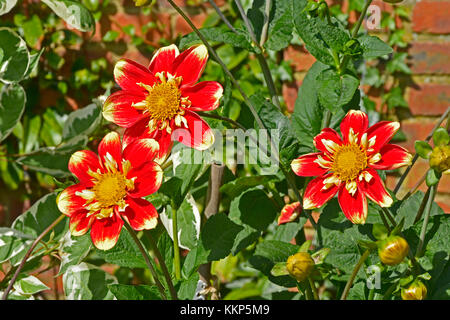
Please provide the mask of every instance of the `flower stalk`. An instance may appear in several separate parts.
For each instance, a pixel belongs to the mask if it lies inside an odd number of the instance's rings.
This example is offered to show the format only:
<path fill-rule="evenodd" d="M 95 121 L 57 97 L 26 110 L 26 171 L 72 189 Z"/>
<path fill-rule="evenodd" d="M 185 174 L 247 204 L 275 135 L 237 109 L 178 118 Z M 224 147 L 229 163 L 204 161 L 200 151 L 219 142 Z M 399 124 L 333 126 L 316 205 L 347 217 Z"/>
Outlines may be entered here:
<path fill-rule="evenodd" d="M 360 258 L 359 260 L 355 266 L 351 275 L 348 281 L 347 282 L 343 292 L 341 296 L 340 300 L 346 300 L 349 292 L 353 283 L 354 279 L 355 279 L 358 272 L 364 262 L 368 257 L 370 253 L 369 249 L 368 251 L 367 249 Z"/>
<path fill-rule="evenodd" d="M 181 280 L 181 270 L 180 253 L 178 237 L 177 216 L 177 209 L 173 201 L 172 203 L 172 232 L 173 236 L 174 252 L 174 259 L 175 273 L 175 277 L 177 280 Z"/>
<path fill-rule="evenodd" d="M 430 192 L 424 212 L 425 215 L 419 239 L 419 242 L 416 253 L 416 256 L 419 257 L 423 254 L 423 250 L 424 242 L 426 234 L 427 226 L 428 224 L 432 206 L 436 192 L 437 186 L 437 184 L 430 187 Z"/>

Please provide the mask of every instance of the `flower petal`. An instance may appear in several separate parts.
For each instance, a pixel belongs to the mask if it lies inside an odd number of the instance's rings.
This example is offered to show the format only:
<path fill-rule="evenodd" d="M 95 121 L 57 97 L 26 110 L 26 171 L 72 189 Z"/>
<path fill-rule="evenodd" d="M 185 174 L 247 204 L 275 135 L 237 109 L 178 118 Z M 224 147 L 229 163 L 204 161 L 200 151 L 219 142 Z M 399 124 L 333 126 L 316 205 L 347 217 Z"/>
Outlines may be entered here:
<path fill-rule="evenodd" d="M 143 164 L 144 162 L 148 161 L 153 160 L 158 157 L 159 149 L 159 144 L 155 139 L 143 139 L 135 140 L 129 144 L 127 146 L 124 150 L 123 154 L 123 158 L 130 161 L 132 168 L 136 168 Z"/>
<path fill-rule="evenodd" d="M 174 75 L 183 77 L 182 85 L 187 85 L 195 83 L 200 77 L 206 65 L 208 57 L 208 52 L 207 47 L 203 45 L 199 45 L 193 46 L 186 50 L 176 57 L 173 64 L 171 73 Z"/>
<path fill-rule="evenodd" d="M 344 143 L 349 141 L 348 136 L 349 138 L 350 128 L 353 132 L 359 139 L 367 129 L 369 123 L 367 115 L 363 112 L 358 110 L 350 110 L 343 119 L 340 125 L 341 132 L 344 142 Z"/>
<path fill-rule="evenodd" d="M 377 162 L 369 165 L 370 167 L 378 170 L 393 170 L 398 168 L 404 166 L 410 165 L 412 160 L 412 155 L 404 148 L 400 146 L 392 144 L 385 144 L 380 150 L 381 159 Z"/>
<path fill-rule="evenodd" d="M 134 198 L 139 198 L 150 195 L 158 190 L 162 183 L 163 177 L 163 172 L 160 166 L 156 162 L 152 161 L 148 161 L 143 163 L 140 167 L 136 168 L 132 168 L 127 175 L 127 178 L 130 179 L 135 178 L 134 183 L 134 190 L 128 192 L 129 195 Z"/>
<path fill-rule="evenodd" d="M 312 153 L 303 155 L 295 159 L 291 163 L 291 167 L 295 174 L 299 176 L 319 176 L 326 173 L 328 169 L 321 167 L 318 163 L 318 155 L 322 156 L 324 154 L 320 152 L 321 153 Z"/>
<path fill-rule="evenodd" d="M 118 240 L 122 227 L 124 223 L 117 213 L 114 213 L 111 218 L 95 219 L 93 223 L 92 223 L 90 235 L 92 240 L 95 247 L 101 250 L 108 250 L 115 246 Z"/>
<path fill-rule="evenodd" d="M 373 141 L 371 146 L 370 144 L 366 152 L 369 154 L 377 153 L 386 143 L 390 141 L 393 136 L 397 131 L 400 127 L 400 124 L 397 122 L 386 121 L 382 121 L 377 123 L 372 126 L 366 131 L 367 135 L 368 142 Z"/>
<path fill-rule="evenodd" d="M 172 134 L 172 140 L 175 141 L 176 140 L 188 146 L 202 151 L 207 149 L 214 144 L 215 139 L 214 134 L 209 125 L 196 114 L 194 112 L 186 111 L 184 117 L 186 120 L 188 128 L 179 127 L 174 130 Z"/>
<path fill-rule="evenodd" d="M 98 153 L 100 158 L 103 163 L 108 162 L 114 162 L 117 164 L 116 168 L 121 168 L 122 158 L 122 146 L 118 132 L 110 132 L 103 138 L 99 144 L 98 149 Z"/>
<path fill-rule="evenodd" d="M 74 212 L 79 210 L 83 208 L 83 207 L 86 202 L 87 201 L 75 193 L 80 192 L 86 188 L 86 186 L 82 184 L 76 184 L 71 186 L 70 186 L 62 191 L 58 196 L 56 200 L 58 208 L 62 213 L 70 217 Z"/>
<path fill-rule="evenodd" d="M 309 210 L 309 209 L 318 208 L 331 199 L 337 192 L 339 188 L 336 184 L 328 185 L 324 182 L 324 180 L 334 175 L 331 173 L 326 175 L 321 176 L 314 179 L 307 185 L 304 196 L 303 203 L 303 208 Z"/>
<path fill-rule="evenodd" d="M 147 68 L 143 66 L 138 63 L 128 59 L 123 58 L 118 61 L 115 66 L 114 71 L 114 76 L 117 83 L 123 90 L 127 90 L 139 92 L 146 92 L 146 89 L 137 84 L 142 83 L 149 86 L 153 85 L 155 81 L 155 77 Z"/>
<path fill-rule="evenodd" d="M 145 100 L 145 94 L 141 92 L 137 92 L 127 91 L 122 90 L 114 93 L 109 96 L 106 100 L 103 106 L 103 114 L 104 118 L 116 124 L 121 127 L 129 128 L 130 127 L 140 120 L 149 117 L 134 107 L 133 108 L 133 104 Z"/>
<path fill-rule="evenodd" d="M 154 74 L 164 71 L 171 71 L 172 65 L 174 62 L 175 58 L 179 55 L 179 51 L 176 45 L 173 44 L 168 46 L 162 47 L 156 51 L 151 61 L 149 66 L 149 70 Z"/>
<path fill-rule="evenodd" d="M 338 200 L 341 208 L 344 214 L 352 223 L 357 224 L 364 224 L 366 220 L 368 211 L 367 204 L 367 200 L 365 196 L 361 191 L 359 185 L 358 187 L 353 195 L 348 191 L 343 183 L 339 189 Z"/>
<path fill-rule="evenodd" d="M 221 98 L 223 94 L 223 88 L 221 84 L 217 82 L 213 81 L 204 81 L 192 86 L 185 86 L 181 88 L 181 93 L 183 97 L 188 97 L 191 102 L 191 107 L 190 105 L 189 110 L 198 111 L 210 111 L 215 109 L 219 106 Z"/>
<path fill-rule="evenodd" d="M 300 202 L 295 202 L 284 206 L 278 219 L 278 225 L 294 221 L 299 215 L 301 212 L 302 208 Z"/>
<path fill-rule="evenodd" d="M 123 213 L 121 213 L 123 218 L 128 222 L 133 229 L 139 231 L 144 229 L 148 230 L 156 227 L 158 220 L 158 214 L 155 208 L 149 201 L 139 198 L 135 199 L 129 198 L 125 201 L 129 204 L 128 205 Z"/>
<path fill-rule="evenodd" d="M 74 153 L 71 157 L 68 164 L 68 169 L 78 178 L 80 182 L 88 187 L 93 186 L 92 177 L 88 173 L 89 170 L 96 172 L 99 170 L 103 173 L 103 169 L 100 163 L 97 155 L 93 152 L 89 150 L 82 150 Z"/>
<path fill-rule="evenodd" d="M 325 128 L 316 136 L 315 136 L 313 141 L 316 148 L 321 151 L 327 153 L 325 154 L 330 154 L 334 153 L 333 150 L 335 147 L 342 144 L 342 141 L 339 135 L 334 129 L 329 128 Z"/>
<path fill-rule="evenodd" d="M 82 236 L 88 231 L 95 219 L 95 215 L 87 216 L 88 211 L 86 210 L 79 210 L 75 212 L 74 212 L 70 218 L 69 227 L 70 232 L 74 236 Z"/>
<path fill-rule="evenodd" d="M 159 163 L 166 158 L 173 144 L 170 134 L 165 130 L 155 130 L 150 133 L 148 126 L 148 119 L 143 119 L 137 123 L 133 126 L 125 130 L 123 138 L 123 147 L 125 147 L 132 143 L 133 141 L 143 139 L 152 139 L 156 140 L 159 144 L 159 150 L 158 157 L 154 160 Z"/>
<path fill-rule="evenodd" d="M 387 191 L 383 182 L 377 172 L 373 169 L 368 168 L 367 171 L 371 177 L 369 181 L 366 181 L 369 179 L 363 179 L 358 183 L 360 191 L 368 197 L 373 201 L 382 207 L 389 207 L 392 205 L 393 201 L 391 197 Z"/>

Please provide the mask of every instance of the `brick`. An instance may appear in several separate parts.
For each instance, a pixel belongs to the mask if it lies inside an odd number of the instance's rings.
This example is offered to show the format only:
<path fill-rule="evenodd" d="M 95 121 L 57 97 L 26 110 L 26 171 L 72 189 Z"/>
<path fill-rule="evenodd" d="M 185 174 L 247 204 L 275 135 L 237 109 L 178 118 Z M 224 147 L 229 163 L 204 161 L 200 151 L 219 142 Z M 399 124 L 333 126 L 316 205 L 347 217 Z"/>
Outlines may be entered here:
<path fill-rule="evenodd" d="M 291 114 L 294 110 L 295 102 L 297 98 L 299 86 L 297 83 L 293 82 L 289 83 L 284 83 L 282 86 L 282 95 L 287 107 L 287 109 Z"/>
<path fill-rule="evenodd" d="M 446 84 L 421 84 L 419 88 L 412 88 L 409 92 L 409 96 L 408 98 L 410 110 L 413 115 L 440 115 L 444 113 L 447 109 L 450 104 L 450 85 Z"/>
<path fill-rule="evenodd" d="M 450 33 L 450 1 L 422 1 L 416 3 L 413 11 L 412 22 L 412 28 L 414 32 L 423 32 L 435 34 L 446 34 Z"/>
<path fill-rule="evenodd" d="M 450 74 L 450 43 L 414 42 L 409 50 L 411 69 L 414 74 Z"/>
<path fill-rule="evenodd" d="M 418 181 L 422 178 L 429 168 L 429 165 L 427 160 L 419 158 L 412 168 L 405 181 L 405 185 L 408 190 L 414 187 Z M 450 193 L 450 175 L 443 175 L 438 186 L 438 193 Z M 418 190 L 425 192 L 427 187 L 425 182 L 421 184 Z"/>
<path fill-rule="evenodd" d="M 407 141 L 399 143 L 398 144 L 406 148 L 411 152 L 415 153 L 414 144 L 416 140 L 424 140 L 429 134 L 431 132 L 437 121 L 437 119 L 419 118 L 410 118 L 401 122 L 401 129 L 405 134 L 407 138 Z"/>
<path fill-rule="evenodd" d="M 184 18 L 178 15 L 176 19 L 175 30 L 174 34 L 178 34 L 185 35 L 190 33 L 193 31 L 192 29 L 184 19 Z M 193 23 L 197 28 L 201 28 L 208 15 L 206 12 L 200 12 L 200 13 L 193 15 L 189 15 L 189 17 Z"/>
<path fill-rule="evenodd" d="M 447 194 L 443 195 L 438 194 L 435 199 L 438 205 L 442 208 L 445 213 L 449 214 L 450 212 L 450 195 Z"/>
<path fill-rule="evenodd" d="M 292 46 L 287 47 L 284 53 L 284 60 L 288 60 L 291 61 L 291 65 L 293 66 L 295 71 L 306 71 L 313 65 L 316 60 L 306 49 L 304 46 L 294 45 L 290 45 Z"/>

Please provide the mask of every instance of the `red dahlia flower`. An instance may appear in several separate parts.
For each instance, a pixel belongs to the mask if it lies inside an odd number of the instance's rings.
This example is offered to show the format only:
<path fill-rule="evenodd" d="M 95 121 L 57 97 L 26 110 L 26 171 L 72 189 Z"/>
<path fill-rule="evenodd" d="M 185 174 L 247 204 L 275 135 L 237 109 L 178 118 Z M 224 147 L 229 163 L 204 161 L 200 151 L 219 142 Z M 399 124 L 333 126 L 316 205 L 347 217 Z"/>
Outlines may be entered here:
<path fill-rule="evenodd" d="M 217 81 L 204 81 L 196 84 L 204 69 L 208 58 L 207 48 L 203 45 L 192 46 L 180 54 L 175 44 L 159 49 L 153 57 L 148 68 L 130 60 L 124 59 L 119 60 L 115 66 L 114 75 L 116 81 L 122 89 L 109 96 L 105 102 L 103 110 L 103 114 L 106 119 L 126 128 L 124 135 L 124 141 L 125 145 L 136 139 L 145 138 L 154 138 L 160 143 L 160 158 L 165 157 L 172 145 L 172 141 L 176 139 L 186 145 L 199 150 L 205 150 L 214 143 L 214 136 L 208 124 L 197 115 L 194 111 L 210 111 L 217 108 L 224 89 Z"/>
<path fill-rule="evenodd" d="M 284 206 L 278 219 L 278 225 L 279 225 L 294 221 L 299 215 L 301 213 L 302 209 L 300 202 L 293 202 L 295 203 L 288 204 Z"/>
<path fill-rule="evenodd" d="M 326 128 L 314 138 L 314 145 L 320 152 L 303 155 L 292 161 L 291 166 L 294 172 L 300 176 L 318 176 L 307 185 L 303 201 L 303 209 L 319 208 L 337 193 L 340 206 L 345 216 L 355 224 L 363 224 L 367 216 L 367 197 L 382 207 L 388 207 L 392 204 L 392 200 L 376 170 L 392 170 L 410 164 L 411 156 L 405 149 L 397 145 L 388 143 L 400 126 L 398 122 L 382 121 L 368 128 L 368 118 L 366 114 L 360 111 L 350 110 L 342 121 L 340 127 L 343 139 L 332 128 Z"/>
<path fill-rule="evenodd" d="M 77 151 L 70 158 L 68 168 L 79 179 L 79 183 L 69 187 L 62 191 L 57 200 L 58 209 L 70 218 L 69 228 L 73 236 L 80 236 L 84 234 L 91 228 L 91 239 L 96 247 L 103 250 L 108 250 L 116 244 L 125 219 L 134 230 L 152 229 L 156 226 L 158 214 L 154 206 L 142 198 L 157 191 L 162 183 L 163 173 L 159 165 L 153 161 L 159 150 L 159 144 L 154 139 L 141 139 L 129 144 L 123 151 L 119 135 L 115 132 L 111 132 L 104 137 L 98 147 L 98 155 L 88 150 Z"/>

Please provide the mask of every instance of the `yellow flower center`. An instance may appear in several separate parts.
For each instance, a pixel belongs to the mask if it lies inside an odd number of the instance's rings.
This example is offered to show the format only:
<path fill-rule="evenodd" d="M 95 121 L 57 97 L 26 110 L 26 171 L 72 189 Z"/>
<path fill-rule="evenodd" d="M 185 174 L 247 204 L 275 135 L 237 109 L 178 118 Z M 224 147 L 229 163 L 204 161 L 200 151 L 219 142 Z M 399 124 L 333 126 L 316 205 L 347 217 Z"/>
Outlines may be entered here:
<path fill-rule="evenodd" d="M 102 175 L 97 183 L 93 188 L 93 191 L 95 195 L 95 199 L 99 202 L 100 206 L 103 208 L 109 207 L 118 204 L 124 198 L 127 193 L 126 188 L 126 179 L 122 173 L 117 172 L 115 173 L 106 173 Z"/>
<path fill-rule="evenodd" d="M 361 149 L 359 145 L 355 144 L 349 144 L 347 145 L 343 145 L 338 148 L 333 157 L 332 169 L 341 181 L 351 181 L 357 178 L 358 174 L 367 167 L 367 157 L 365 152 Z"/>
<path fill-rule="evenodd" d="M 180 109 L 181 94 L 179 89 L 175 82 L 164 82 L 157 84 L 151 88 L 146 98 L 147 105 L 147 109 L 152 119 L 156 120 L 157 122 L 162 121 L 169 120 L 176 116 Z"/>

